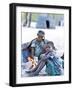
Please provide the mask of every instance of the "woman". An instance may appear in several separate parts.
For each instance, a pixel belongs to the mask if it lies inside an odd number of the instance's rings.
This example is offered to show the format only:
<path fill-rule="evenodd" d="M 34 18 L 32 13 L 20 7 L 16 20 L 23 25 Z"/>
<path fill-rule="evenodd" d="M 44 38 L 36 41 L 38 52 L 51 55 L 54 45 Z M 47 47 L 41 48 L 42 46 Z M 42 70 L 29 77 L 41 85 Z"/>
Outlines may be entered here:
<path fill-rule="evenodd" d="M 38 31 L 37 36 L 37 38 L 33 39 L 31 42 L 23 44 L 22 47 L 22 62 L 27 63 L 29 61 L 28 58 L 29 57 L 30 57 L 35 60 L 34 57 L 38 57 L 36 58 L 40 59 L 40 54 L 41 56 L 43 48 L 44 44 L 47 44 L 48 42 L 49 41 L 44 38 L 45 36 L 45 35 L 44 31 L 40 31 L 42 30 Z"/>
<path fill-rule="evenodd" d="M 40 31 L 42 30 L 38 31 L 37 36 L 37 38 L 32 41 L 31 46 L 31 54 L 34 59 L 34 56 L 38 57 L 38 60 L 43 51 L 43 47 L 45 43 L 46 45 L 48 42 L 49 41 L 44 38 L 45 36 L 45 35 L 44 31 Z"/>

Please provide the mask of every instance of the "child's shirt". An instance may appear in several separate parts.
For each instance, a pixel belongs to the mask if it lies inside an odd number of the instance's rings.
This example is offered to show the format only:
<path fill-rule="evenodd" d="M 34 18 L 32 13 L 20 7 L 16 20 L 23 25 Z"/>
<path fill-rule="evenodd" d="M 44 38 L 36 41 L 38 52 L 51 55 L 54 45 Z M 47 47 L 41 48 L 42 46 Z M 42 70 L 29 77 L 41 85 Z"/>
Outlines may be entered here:
<path fill-rule="evenodd" d="M 46 52 L 46 53 L 42 55 L 44 56 L 40 59 L 43 60 L 48 63 L 47 64 L 48 67 L 46 67 L 48 72 L 51 74 L 52 73 L 54 75 L 59 75 L 63 74 L 63 63 L 64 65 L 63 61 L 64 62 L 61 58 L 57 56 L 55 51 L 51 51 L 53 52 Z M 50 73 L 50 71 L 51 71 L 51 72 Z"/>

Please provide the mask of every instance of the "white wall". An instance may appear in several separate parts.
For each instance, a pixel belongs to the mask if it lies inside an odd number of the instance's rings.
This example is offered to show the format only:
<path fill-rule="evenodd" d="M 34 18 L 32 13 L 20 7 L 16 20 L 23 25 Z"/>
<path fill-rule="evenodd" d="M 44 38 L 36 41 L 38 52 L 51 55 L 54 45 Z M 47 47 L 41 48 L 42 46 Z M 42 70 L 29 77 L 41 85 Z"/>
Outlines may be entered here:
<path fill-rule="evenodd" d="M 8 86 L 8 82 L 9 78 L 8 80 L 9 74 L 9 3 L 16 2 L 17 3 L 18 2 L 23 3 L 27 2 L 25 3 L 38 3 L 42 4 L 40 3 L 44 4 L 48 4 L 63 5 L 73 5 L 73 0 L 0 0 L 0 90 L 4 90 L 2 89 L 7 90 L 8 90 L 12 89 L 10 90 L 14 89 Z M 41 86 L 35 87 L 27 87 L 23 88 L 25 87 L 13 88 L 17 90 L 23 89 L 21 90 L 27 89 L 27 90 L 31 89 L 32 90 L 37 89 L 41 90 L 39 89 L 44 90 L 45 88 L 45 90 L 49 89 L 50 90 L 56 89 L 57 90 L 64 90 L 62 89 L 66 90 L 64 89 L 69 90 L 71 90 L 73 87 L 73 83 L 71 84 L 59 85 L 55 85 L 43 86 L 39 87 Z"/>

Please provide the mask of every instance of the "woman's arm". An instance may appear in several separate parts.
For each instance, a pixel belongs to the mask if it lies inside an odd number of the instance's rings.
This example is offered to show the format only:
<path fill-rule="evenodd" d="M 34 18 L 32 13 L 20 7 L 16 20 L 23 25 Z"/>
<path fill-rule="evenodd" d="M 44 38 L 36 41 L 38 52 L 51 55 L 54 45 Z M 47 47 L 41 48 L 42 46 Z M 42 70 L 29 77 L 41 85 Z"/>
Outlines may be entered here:
<path fill-rule="evenodd" d="M 35 52 L 35 40 L 33 40 L 31 44 L 31 57 L 34 58 Z"/>
<path fill-rule="evenodd" d="M 31 57 L 34 58 L 34 55 L 35 51 L 34 47 L 31 47 Z"/>

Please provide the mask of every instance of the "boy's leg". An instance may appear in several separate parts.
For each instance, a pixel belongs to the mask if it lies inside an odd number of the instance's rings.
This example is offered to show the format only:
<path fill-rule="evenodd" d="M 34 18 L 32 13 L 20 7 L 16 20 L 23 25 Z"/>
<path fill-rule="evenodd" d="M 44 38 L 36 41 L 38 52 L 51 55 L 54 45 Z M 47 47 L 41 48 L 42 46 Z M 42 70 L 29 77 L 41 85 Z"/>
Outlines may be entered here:
<path fill-rule="evenodd" d="M 39 65 L 36 71 L 29 74 L 31 75 L 29 76 L 33 76 L 39 74 L 39 73 L 43 68 L 45 65 L 45 61 L 42 61 Z"/>
<path fill-rule="evenodd" d="M 36 71 L 42 61 L 40 61 L 42 60 L 38 61 L 38 63 L 36 67 L 29 71 L 26 71 L 26 73 L 31 73 Z"/>

